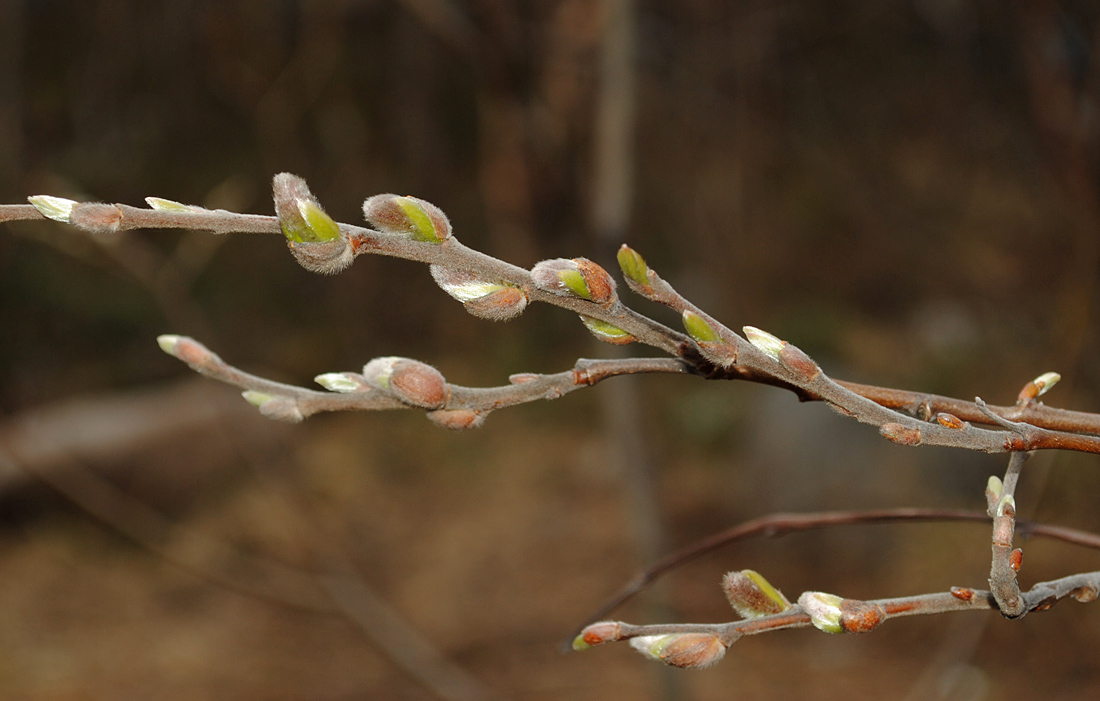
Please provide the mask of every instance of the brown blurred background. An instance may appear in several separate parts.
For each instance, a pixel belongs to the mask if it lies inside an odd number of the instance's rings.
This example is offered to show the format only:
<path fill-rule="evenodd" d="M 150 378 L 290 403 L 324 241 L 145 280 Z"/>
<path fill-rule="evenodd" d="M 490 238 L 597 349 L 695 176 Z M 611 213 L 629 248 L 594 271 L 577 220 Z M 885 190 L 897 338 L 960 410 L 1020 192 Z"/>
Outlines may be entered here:
<path fill-rule="evenodd" d="M 240 368 L 299 384 L 384 354 L 419 357 L 462 385 L 502 385 L 511 372 L 560 372 L 580 356 L 608 355 L 567 312 L 537 306 L 507 326 L 474 320 L 435 287 L 422 265 L 368 258 L 334 279 L 303 272 L 276 238 L 151 231 L 94 239 L 49 222 L 7 224 L 0 231 L 0 691 L 2 699 L 855 698 L 1095 698 L 1100 692 L 1100 609 L 1070 602 L 1015 624 L 986 613 L 894 622 L 858 639 L 798 630 L 743 640 L 712 671 L 668 673 L 622 646 L 561 656 L 556 644 L 644 561 L 723 527 L 774 511 L 921 505 L 982 508 L 982 486 L 1004 459 L 887 444 L 871 430 L 773 389 L 665 376 L 611 382 L 557 401 L 498 412 L 473 434 L 443 432 L 412 412 L 321 416 L 294 427 L 265 421 L 228 387 L 196 378 L 155 347 L 157 333 L 192 334 Z M 1009 403 L 1030 378 L 1051 369 L 1064 375 L 1050 404 L 1100 411 L 1096 307 L 1100 299 L 1100 8 L 1093 2 L 953 0 L 675 2 L 372 0 L 3 0 L 0 4 L 0 202 L 42 193 L 138 204 L 148 195 L 247 212 L 270 213 L 269 177 L 284 169 L 303 175 L 334 217 L 357 223 L 361 199 L 378 192 L 412 193 L 442 207 L 463 242 L 525 267 L 544 258 L 586 256 L 613 267 L 613 247 L 626 240 L 683 293 L 734 327 L 752 323 L 799 344 L 839 378 Z M 865 598 L 983 585 L 988 571 L 988 531 L 983 525 L 859 527 L 736 546 L 691 565 L 616 616 L 636 622 L 729 620 L 717 581 L 727 569 L 757 568 L 793 597 L 806 588 Z M 1098 530 L 1096 458 L 1043 454 L 1029 462 L 1018 499 L 1026 516 Z M 1025 545 L 1024 584 L 1097 567 L 1096 554 L 1036 541 Z M 634 306 L 670 324 L 676 320 L 640 301 Z"/>

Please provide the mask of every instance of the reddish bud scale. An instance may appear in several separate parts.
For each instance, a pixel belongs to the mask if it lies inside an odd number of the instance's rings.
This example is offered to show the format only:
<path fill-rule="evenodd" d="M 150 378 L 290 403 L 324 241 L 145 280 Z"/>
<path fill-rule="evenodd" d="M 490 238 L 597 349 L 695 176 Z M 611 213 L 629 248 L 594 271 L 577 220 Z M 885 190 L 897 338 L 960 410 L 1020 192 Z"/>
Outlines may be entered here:
<path fill-rule="evenodd" d="M 726 646 L 714 635 L 703 633 L 687 633 L 678 635 L 660 650 L 659 659 L 668 665 L 683 668 L 703 668 L 714 664 L 722 658 L 726 651 Z"/>
<path fill-rule="evenodd" d="M 900 445 L 911 446 L 918 446 L 921 442 L 921 433 L 919 429 L 905 426 L 897 423 L 888 423 L 880 426 L 880 434 L 889 440 Z"/>
<path fill-rule="evenodd" d="M 785 368 L 807 381 L 811 381 L 817 378 L 821 373 L 820 367 L 805 353 L 794 345 L 786 343 L 779 352 L 779 361 Z"/>
<path fill-rule="evenodd" d="M 951 587 L 950 592 L 957 599 L 964 601 L 968 601 L 972 600 L 975 594 L 975 590 L 969 588 L 957 587 Z"/>
<path fill-rule="evenodd" d="M 1024 406 L 1039 396 L 1040 389 L 1033 380 L 1026 384 L 1020 392 L 1018 396 L 1017 403 L 1020 406 Z"/>
<path fill-rule="evenodd" d="M 1022 566 L 1022 561 L 1023 555 L 1022 550 L 1017 548 L 1013 550 L 1010 556 L 1009 561 L 1010 566 L 1014 572 L 1019 572 Z"/>
<path fill-rule="evenodd" d="M 176 342 L 173 349 L 173 355 L 193 368 L 199 368 L 213 357 L 216 357 L 209 349 L 192 339 L 185 337 L 180 337 Z"/>
<path fill-rule="evenodd" d="M 466 430 L 480 427 L 484 422 L 487 412 L 482 412 L 466 409 L 457 409 L 449 410 L 443 409 L 428 412 L 427 417 L 434 423 L 439 426 L 453 430 Z"/>
<path fill-rule="evenodd" d="M 585 628 L 580 635 L 579 638 L 585 645 L 594 646 L 619 640 L 621 632 L 621 627 L 618 622 L 608 621 L 593 623 Z"/>
<path fill-rule="evenodd" d="M 514 318 L 523 312 L 528 302 L 527 296 L 521 289 L 509 286 L 464 303 L 465 309 L 472 315 L 492 321 L 504 321 Z"/>
<path fill-rule="evenodd" d="M 119 208 L 113 204 L 97 203 L 79 203 L 74 205 L 69 215 L 69 223 L 81 229 L 94 234 L 105 234 L 117 232 L 122 218 Z"/>
<path fill-rule="evenodd" d="M 1096 588 L 1090 586 L 1086 586 L 1073 590 L 1070 594 L 1075 600 L 1081 603 L 1090 603 L 1096 600 L 1098 596 L 1098 592 Z"/>
<path fill-rule="evenodd" d="M 615 298 L 615 282 L 605 270 L 597 264 L 585 258 L 573 259 L 589 291 L 589 299 L 598 304 L 606 304 Z"/>
<path fill-rule="evenodd" d="M 517 373 L 509 376 L 509 382 L 516 385 L 526 383 L 538 379 L 539 375 L 532 373 Z"/>
<path fill-rule="evenodd" d="M 844 631 L 850 633 L 864 633 L 872 630 L 886 620 L 886 611 L 881 605 L 871 602 L 848 599 L 844 599 L 840 605 L 841 613 L 840 624 Z"/>
<path fill-rule="evenodd" d="M 389 387 L 396 397 L 407 404 L 428 409 L 437 409 L 444 406 L 449 395 L 449 389 L 445 380 L 441 373 L 430 365 L 414 360 L 404 359 L 397 362 L 389 379 Z"/>
<path fill-rule="evenodd" d="M 946 428 L 957 429 L 964 429 L 967 424 L 957 417 L 949 413 L 937 413 L 935 417 L 938 424 Z"/>

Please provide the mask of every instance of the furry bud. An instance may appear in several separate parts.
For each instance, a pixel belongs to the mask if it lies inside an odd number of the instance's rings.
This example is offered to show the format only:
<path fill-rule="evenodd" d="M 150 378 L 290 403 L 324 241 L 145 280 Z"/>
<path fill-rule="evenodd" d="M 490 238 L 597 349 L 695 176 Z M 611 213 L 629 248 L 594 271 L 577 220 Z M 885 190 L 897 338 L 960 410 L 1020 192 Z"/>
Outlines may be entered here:
<path fill-rule="evenodd" d="M 630 640 L 630 645 L 645 656 L 672 666 L 683 668 L 705 668 L 720 661 L 726 652 L 726 647 L 717 636 L 705 633 L 682 633 L 676 634 L 637 637 Z"/>
<path fill-rule="evenodd" d="M 445 214 L 436 206 L 426 201 L 410 196 L 404 197 L 392 194 L 379 194 L 371 197 L 364 201 L 363 208 L 365 219 L 382 233 L 401 235 L 417 241 L 435 244 L 441 243 L 452 235 L 450 224 Z"/>

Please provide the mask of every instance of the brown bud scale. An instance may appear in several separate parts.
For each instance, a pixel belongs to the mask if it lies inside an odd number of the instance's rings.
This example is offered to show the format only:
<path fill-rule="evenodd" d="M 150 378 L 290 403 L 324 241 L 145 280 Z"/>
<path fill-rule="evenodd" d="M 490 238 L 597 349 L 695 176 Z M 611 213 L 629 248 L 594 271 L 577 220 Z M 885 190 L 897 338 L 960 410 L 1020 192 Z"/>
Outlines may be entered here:
<path fill-rule="evenodd" d="M 467 409 L 442 409 L 433 411 L 427 413 L 427 417 L 437 425 L 453 430 L 466 430 L 480 427 L 484 422 L 487 412 L 479 412 Z"/>
<path fill-rule="evenodd" d="M 944 427 L 954 429 L 963 429 L 967 424 L 957 417 L 949 413 L 945 413 L 941 412 L 936 414 L 935 418 L 938 424 Z"/>
<path fill-rule="evenodd" d="M 950 592 L 954 597 L 963 601 L 969 601 L 973 599 L 975 592 L 973 589 L 960 587 L 951 587 Z"/>
<path fill-rule="evenodd" d="M 523 312 L 528 302 L 527 296 L 521 289 L 509 286 L 464 303 L 465 309 L 472 315 L 492 321 L 507 321 L 517 316 Z"/>
<path fill-rule="evenodd" d="M 1021 549 L 1018 548 L 1013 550 L 1010 556 L 1009 563 L 1013 571 L 1018 573 L 1022 566 L 1022 562 L 1023 554 Z"/>
<path fill-rule="evenodd" d="M 444 406 L 449 395 L 449 388 L 442 374 L 430 365 L 410 359 L 402 359 L 394 365 L 392 374 L 389 379 L 389 387 L 397 398 L 410 405 L 430 409 L 437 409 Z"/>
<path fill-rule="evenodd" d="M 709 666 L 716 663 L 724 656 L 726 648 L 719 638 L 713 635 L 704 633 L 684 633 L 676 636 L 676 639 L 668 643 L 659 653 L 660 660 L 669 665 L 682 668 L 700 668 Z"/>
<path fill-rule="evenodd" d="M 574 260 L 588 288 L 591 301 L 600 304 L 605 304 L 615 298 L 615 284 L 613 280 L 604 268 L 590 260 L 583 258 L 578 258 Z"/>
<path fill-rule="evenodd" d="M 781 349 L 779 355 L 779 361 L 785 368 L 807 381 L 811 381 L 817 378 L 821 373 L 820 367 L 804 352 L 793 344 L 787 343 Z"/>
<path fill-rule="evenodd" d="M 921 442 L 921 433 L 919 429 L 905 426 L 897 423 L 888 423 L 880 426 L 880 434 L 889 440 L 900 445 L 911 446 L 918 446 Z"/>
<path fill-rule="evenodd" d="M 581 637 L 584 642 L 591 646 L 599 645 L 605 643 L 619 640 L 621 628 L 620 624 L 616 622 L 609 622 L 605 621 L 595 623 L 586 627 L 582 633 Z"/>
<path fill-rule="evenodd" d="M 845 632 L 854 633 L 864 633 L 872 630 L 886 620 L 886 612 L 881 605 L 871 602 L 849 599 L 844 599 L 840 605 L 841 612 L 840 623 Z"/>

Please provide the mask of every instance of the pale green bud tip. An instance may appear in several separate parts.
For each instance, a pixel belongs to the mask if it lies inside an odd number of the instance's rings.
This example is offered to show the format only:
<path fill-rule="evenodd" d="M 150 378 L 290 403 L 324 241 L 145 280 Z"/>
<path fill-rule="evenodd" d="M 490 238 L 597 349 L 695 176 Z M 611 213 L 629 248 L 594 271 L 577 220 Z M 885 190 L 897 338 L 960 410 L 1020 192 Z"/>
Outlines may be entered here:
<path fill-rule="evenodd" d="M 583 322 L 590 332 L 599 339 L 605 342 L 617 345 L 624 345 L 636 340 L 634 336 L 618 327 L 598 319 L 584 315 L 580 315 Z"/>
<path fill-rule="evenodd" d="M 340 238 L 341 234 L 339 225 L 316 204 L 308 199 L 298 199 L 296 202 L 298 210 L 312 236 L 309 240 L 317 242 L 323 242 L 334 241 Z"/>
<path fill-rule="evenodd" d="M 260 407 L 276 398 L 274 396 L 256 391 L 249 390 L 242 392 L 242 397 L 250 404 L 256 407 Z"/>
<path fill-rule="evenodd" d="M 363 387 L 345 373 L 325 373 L 315 377 L 314 381 L 326 389 L 333 392 L 346 393 L 358 391 Z"/>
<path fill-rule="evenodd" d="M 704 317 L 690 310 L 685 310 L 682 315 L 682 319 L 683 325 L 688 334 L 697 342 L 701 343 L 706 342 L 719 342 L 721 339 L 717 332 L 709 322 Z"/>
<path fill-rule="evenodd" d="M 767 332 L 752 326 L 745 326 L 743 330 L 747 339 L 757 348 L 775 360 L 779 360 L 781 351 L 787 343 Z"/>
<path fill-rule="evenodd" d="M 1037 396 L 1041 396 L 1051 389 L 1057 383 L 1061 380 L 1060 374 L 1055 372 L 1047 372 L 1034 379 L 1032 382 L 1038 388 Z"/>
<path fill-rule="evenodd" d="M 805 592 L 798 598 L 798 603 L 811 618 L 811 623 L 820 630 L 827 633 L 836 634 L 844 632 L 841 622 L 842 610 L 841 612 L 842 597 L 822 592 Z"/>
<path fill-rule="evenodd" d="M 407 197 L 400 197 L 396 199 L 396 204 L 403 210 L 409 221 L 410 227 L 416 240 L 432 243 L 440 243 L 443 239 L 438 235 L 432 222 L 424 208 L 417 202 Z"/>
<path fill-rule="evenodd" d="M 567 290 L 575 296 L 585 299 L 591 299 L 591 293 L 585 281 L 584 277 L 579 270 L 569 269 L 557 270 L 557 275 Z"/>
<path fill-rule="evenodd" d="M 53 220 L 65 223 L 70 223 L 70 216 L 73 208 L 77 203 L 76 201 L 63 198 L 46 195 L 28 197 L 28 201 L 45 217 Z"/>
<path fill-rule="evenodd" d="M 649 285 L 648 274 L 648 267 L 643 257 L 634 250 L 623 243 L 617 254 L 617 259 L 624 276 L 628 279 L 640 285 Z"/>
<path fill-rule="evenodd" d="M 145 200 L 150 208 L 157 211 L 182 212 L 193 212 L 194 208 L 179 202 L 167 199 L 156 197 L 146 197 Z"/>
<path fill-rule="evenodd" d="M 175 352 L 176 346 L 181 337 L 177 335 L 166 334 L 157 336 L 157 342 L 162 351 L 170 355 L 175 356 Z"/>
<path fill-rule="evenodd" d="M 986 491 L 993 501 L 999 501 L 1003 494 L 1003 484 L 1001 479 L 995 475 L 993 475 L 988 478 Z"/>
<path fill-rule="evenodd" d="M 1004 495 L 998 502 L 996 514 L 997 517 L 1003 517 L 1007 514 L 1014 517 L 1016 510 L 1016 505 L 1013 495 Z"/>
<path fill-rule="evenodd" d="M 581 651 L 586 650 L 591 648 L 592 646 L 586 642 L 585 642 L 583 634 L 578 634 L 574 639 L 572 643 L 572 649 L 576 651 Z"/>
<path fill-rule="evenodd" d="M 439 244 L 451 236 L 451 226 L 444 213 L 435 205 L 415 197 L 389 194 L 371 196 L 363 204 L 364 217 L 381 232 L 406 236 L 421 242 Z"/>

